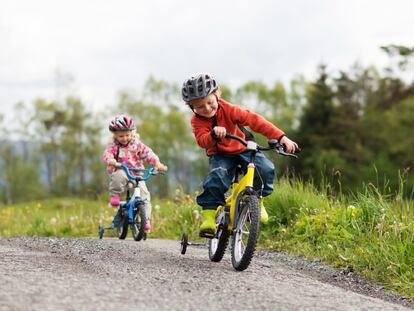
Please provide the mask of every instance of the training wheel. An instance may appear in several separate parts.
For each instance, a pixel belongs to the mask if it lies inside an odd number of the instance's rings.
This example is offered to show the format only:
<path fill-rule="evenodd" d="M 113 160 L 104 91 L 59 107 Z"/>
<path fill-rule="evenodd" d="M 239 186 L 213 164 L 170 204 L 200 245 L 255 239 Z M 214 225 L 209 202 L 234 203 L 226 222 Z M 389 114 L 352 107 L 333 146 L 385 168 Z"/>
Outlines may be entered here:
<path fill-rule="evenodd" d="M 181 254 L 183 254 L 183 256 L 186 252 L 188 244 L 188 234 L 184 233 L 182 236 L 181 241 Z"/>
<path fill-rule="evenodd" d="M 104 230 L 102 226 L 100 224 L 98 230 L 99 239 L 102 239 L 104 232 Z"/>

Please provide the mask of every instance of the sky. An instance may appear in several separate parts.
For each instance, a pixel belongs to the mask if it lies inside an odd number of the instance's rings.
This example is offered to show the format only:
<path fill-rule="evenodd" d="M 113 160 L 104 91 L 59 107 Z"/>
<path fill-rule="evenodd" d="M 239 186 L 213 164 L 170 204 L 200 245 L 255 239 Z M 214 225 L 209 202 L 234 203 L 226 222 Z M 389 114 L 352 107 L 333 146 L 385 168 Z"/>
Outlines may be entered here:
<path fill-rule="evenodd" d="M 62 97 L 62 90 L 80 97 L 92 110 L 116 105 L 118 92 L 125 89 L 140 90 L 149 76 L 180 84 L 191 75 L 202 72 L 209 72 L 221 83 L 236 87 L 248 81 L 259 79 L 269 84 L 279 81 L 286 83 L 300 73 L 311 79 L 315 77 L 318 64 L 323 63 L 328 64 L 328 71 L 347 70 L 357 61 L 363 65 L 385 66 L 388 59 L 378 47 L 394 43 L 414 47 L 414 1 L 408 0 L 385 1 L 381 0 L 292 0 L 288 1 L 274 0 L 239 1 L 221 0 L 200 1 L 194 0 L 69 0 L 0 0 L 0 113 L 10 118 L 13 105 L 20 101 L 30 103 L 40 97 L 50 100 Z"/>

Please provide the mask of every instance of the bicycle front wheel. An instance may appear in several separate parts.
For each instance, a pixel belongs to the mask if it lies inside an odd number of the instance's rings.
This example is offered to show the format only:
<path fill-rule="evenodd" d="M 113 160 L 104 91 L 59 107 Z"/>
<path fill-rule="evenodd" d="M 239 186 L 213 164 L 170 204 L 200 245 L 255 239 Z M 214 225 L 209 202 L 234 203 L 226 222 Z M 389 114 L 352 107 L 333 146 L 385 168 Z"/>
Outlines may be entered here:
<path fill-rule="evenodd" d="M 235 269 L 239 271 L 245 270 L 249 265 L 254 254 L 259 233 L 260 227 L 260 206 L 258 196 L 250 195 L 241 200 L 239 206 L 239 213 L 238 218 L 236 221 L 236 227 L 232 239 L 232 264 Z"/>
<path fill-rule="evenodd" d="M 117 229 L 118 238 L 122 240 L 126 238 L 128 231 L 128 217 L 127 213 L 125 209 L 122 209 L 120 219 L 118 225 L 116 229 Z"/>
<path fill-rule="evenodd" d="M 134 221 L 131 228 L 132 230 L 132 234 L 135 241 L 139 241 L 143 239 L 145 235 L 145 225 L 146 223 L 145 218 L 146 220 L 145 210 L 143 205 L 140 205 L 134 216 Z"/>

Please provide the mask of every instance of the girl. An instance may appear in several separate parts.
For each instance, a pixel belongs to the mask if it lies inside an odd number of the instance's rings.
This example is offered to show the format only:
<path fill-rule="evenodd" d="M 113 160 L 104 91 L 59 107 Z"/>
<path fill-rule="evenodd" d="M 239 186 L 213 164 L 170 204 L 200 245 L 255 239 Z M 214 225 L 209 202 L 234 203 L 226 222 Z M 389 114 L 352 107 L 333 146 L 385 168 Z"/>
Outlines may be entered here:
<path fill-rule="evenodd" d="M 127 188 L 128 178 L 124 170 L 114 166 L 118 163 L 124 163 L 129 167 L 144 168 L 143 161 L 151 165 L 160 172 L 167 170 L 167 166 L 161 163 L 157 155 L 147 146 L 139 140 L 139 136 L 135 131 L 135 121 L 129 116 L 125 114 L 117 116 L 110 121 L 109 128 L 113 135 L 111 141 L 107 146 L 102 157 L 107 166 L 107 171 L 110 175 L 109 191 L 111 196 L 110 205 L 118 209 L 120 202 L 120 196 Z M 145 232 L 150 232 L 151 228 L 150 218 L 151 212 L 150 194 L 144 181 L 139 181 L 142 198 L 145 202 L 146 218 Z"/>

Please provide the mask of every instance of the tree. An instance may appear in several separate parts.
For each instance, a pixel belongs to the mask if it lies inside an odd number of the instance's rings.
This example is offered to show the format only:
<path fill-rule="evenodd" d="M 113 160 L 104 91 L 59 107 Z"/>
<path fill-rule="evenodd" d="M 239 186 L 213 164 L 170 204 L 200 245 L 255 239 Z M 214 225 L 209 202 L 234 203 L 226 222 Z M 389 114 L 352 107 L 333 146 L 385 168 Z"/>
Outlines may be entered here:
<path fill-rule="evenodd" d="M 100 156 L 103 147 L 100 138 L 101 125 L 97 118 L 93 118 L 92 114 L 86 111 L 84 106 L 80 99 L 69 97 L 61 104 L 54 102 L 50 102 L 40 99 L 35 102 L 35 108 L 32 120 L 34 122 L 36 131 L 36 138 L 40 144 L 40 153 L 46 166 L 47 182 L 47 186 L 54 195 L 84 195 L 86 191 L 96 192 L 102 190 L 102 183 L 97 181 L 96 176 L 98 166 L 102 166 Z M 94 167 L 92 175 L 89 166 Z M 100 180 L 103 176 L 102 172 L 99 176 Z M 93 180 L 93 183 L 89 183 L 88 180 Z"/>
<path fill-rule="evenodd" d="M 320 154 L 325 153 L 334 143 L 336 138 L 331 135 L 332 125 L 332 120 L 334 113 L 334 106 L 333 102 L 334 94 L 327 82 L 328 76 L 326 72 L 326 66 L 322 65 L 319 68 L 319 76 L 316 82 L 309 85 L 307 92 L 307 102 L 304 106 L 300 120 L 300 124 L 296 136 L 300 138 L 300 144 L 305 151 L 301 156 L 301 161 L 296 161 L 296 170 L 305 177 L 314 179 L 319 182 L 323 175 L 329 174 L 330 168 L 326 167 L 325 164 L 320 162 Z"/>

